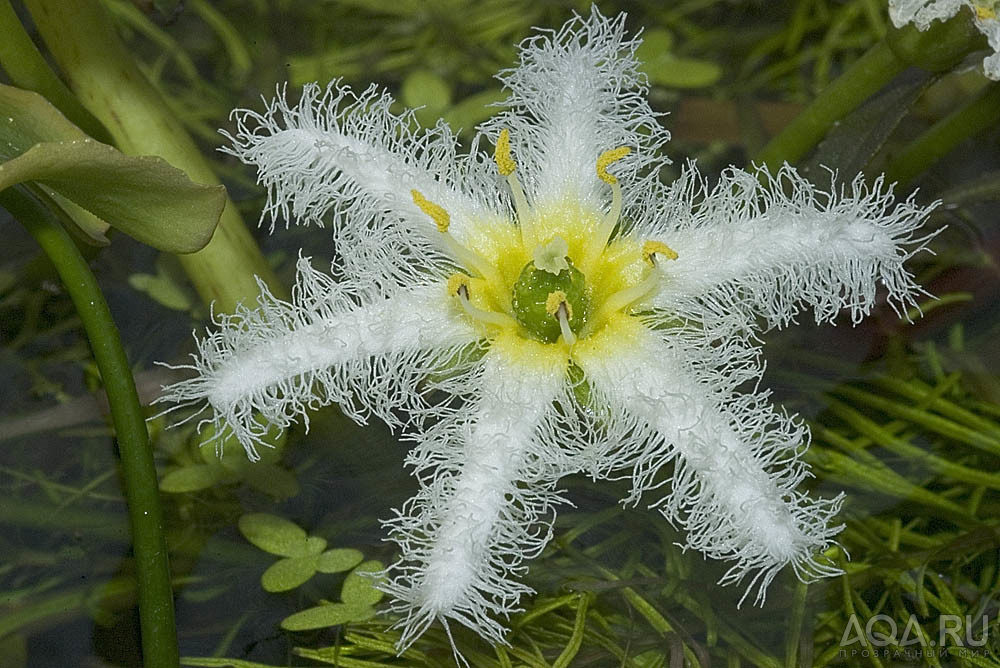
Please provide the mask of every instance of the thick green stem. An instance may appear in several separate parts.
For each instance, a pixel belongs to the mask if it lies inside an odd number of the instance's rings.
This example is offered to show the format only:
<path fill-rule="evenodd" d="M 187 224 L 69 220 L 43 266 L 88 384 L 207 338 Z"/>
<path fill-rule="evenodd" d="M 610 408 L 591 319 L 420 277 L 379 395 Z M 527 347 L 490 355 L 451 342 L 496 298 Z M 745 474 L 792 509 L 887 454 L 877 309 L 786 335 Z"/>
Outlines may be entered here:
<path fill-rule="evenodd" d="M 890 31 L 885 39 L 875 44 L 841 75 L 822 91 L 804 111 L 766 145 L 753 159 L 755 163 L 767 165 L 773 171 L 786 161 L 793 163 L 805 156 L 824 137 L 834 124 L 859 106 L 907 67 L 916 66 L 935 72 L 947 70 L 956 65 L 967 54 L 983 46 L 983 37 L 973 25 L 970 12 L 963 11 L 947 22 L 934 22 L 926 32 L 921 32 L 912 26 Z"/>
<path fill-rule="evenodd" d="M 936 123 L 911 143 L 889 163 L 887 170 L 887 179 L 905 184 L 920 174 L 967 139 L 997 124 L 1000 119 L 1000 83 L 990 85 L 979 95 L 965 106 L 961 107 Z"/>
<path fill-rule="evenodd" d="M 119 38 L 108 15 L 96 0 L 24 0 L 46 45 L 82 102 L 109 130 L 117 147 L 126 153 L 159 155 L 186 172 L 193 181 L 204 183 L 218 183 L 216 176 L 192 140 L 158 92 L 144 76 Z M 238 302 L 252 303 L 258 293 L 254 274 L 275 288 L 279 287 L 277 280 L 246 227 L 234 204 L 229 200 L 212 241 L 202 251 L 178 257 L 199 293 L 206 302 L 215 301 L 217 310 L 232 311 Z"/>
<path fill-rule="evenodd" d="M 8 0 L 0 0 L 0 40 L 0 64 L 14 85 L 41 94 L 72 122 L 91 136 L 104 143 L 111 143 L 111 138 L 107 131 L 94 116 L 90 114 L 51 69 L 28 35 Z"/>
<path fill-rule="evenodd" d="M 122 347 L 118 332 L 96 280 L 69 235 L 39 204 L 16 190 L 10 189 L 0 195 L 0 203 L 22 222 L 55 266 L 84 326 L 108 397 L 121 460 L 125 496 L 128 504 L 136 571 L 144 663 L 145 668 L 175 668 L 179 660 L 174 618 L 172 591 L 157 480 L 148 433 L 128 361 Z"/>

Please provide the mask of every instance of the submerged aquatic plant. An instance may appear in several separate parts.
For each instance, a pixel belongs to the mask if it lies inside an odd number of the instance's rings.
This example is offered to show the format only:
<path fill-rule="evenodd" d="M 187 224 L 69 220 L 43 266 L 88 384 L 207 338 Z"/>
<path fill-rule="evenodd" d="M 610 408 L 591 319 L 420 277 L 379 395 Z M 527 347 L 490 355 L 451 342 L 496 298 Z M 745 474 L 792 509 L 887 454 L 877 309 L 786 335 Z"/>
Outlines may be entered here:
<path fill-rule="evenodd" d="M 994 53 L 983 60 L 983 66 L 986 76 L 993 80 L 1000 81 L 1000 19 L 998 15 L 1000 4 L 997 0 L 889 0 L 889 16 L 896 28 L 912 22 L 920 31 L 926 31 L 934 20 L 946 21 L 956 15 L 964 6 L 972 10 L 974 23 L 979 31 L 985 36 Z"/>
<path fill-rule="evenodd" d="M 532 591 L 517 578 L 551 538 L 560 477 L 573 473 L 631 480 L 633 504 L 648 492 L 666 519 L 686 530 L 688 547 L 733 563 L 721 583 L 747 582 L 759 602 L 778 571 L 789 565 L 802 580 L 838 572 L 824 556 L 841 527 L 830 525 L 842 498 L 812 500 L 798 488 L 808 473 L 800 457 L 809 437 L 805 426 L 771 405 L 768 392 L 755 389 L 762 372 L 757 335 L 761 326 L 784 326 L 810 306 L 817 322 L 831 321 L 846 308 L 855 323 L 872 309 L 879 281 L 896 309 L 913 306 L 918 289 L 903 264 L 928 241 L 916 233 L 928 211 L 909 200 L 896 204 L 880 179 L 870 186 L 860 178 L 822 193 L 786 165 L 776 172 L 729 169 L 711 188 L 692 163 L 669 186 L 659 180 L 667 134 L 648 105 L 634 53 L 639 41 L 625 36 L 623 16 L 608 18 L 594 12 L 522 43 L 520 65 L 499 75 L 510 94 L 505 110 L 482 126 L 469 154 L 461 154 L 446 124 L 418 134 L 411 114 L 393 115 L 389 95 L 371 88 L 358 96 L 341 84 L 307 87 L 296 105 L 280 94 L 263 114 L 240 109 L 230 152 L 256 167 L 269 196 L 265 217 L 307 224 L 331 219 L 338 252 L 331 278 L 302 257 L 291 303 L 264 292 L 257 307 L 216 317 L 217 330 L 199 341 L 192 378 L 167 387 L 163 400 L 208 409 L 218 434 L 233 433 L 255 459 L 269 427 L 308 421 L 308 410 L 335 402 L 359 422 L 376 415 L 416 442 L 408 458 L 422 489 L 385 524 L 402 552 L 382 587 L 395 598 L 405 648 L 435 620 L 461 622 L 494 643 L 504 643 L 505 627 L 496 617 L 516 610 L 521 596 Z M 492 160 L 478 149 L 484 140 L 496 146 Z"/>

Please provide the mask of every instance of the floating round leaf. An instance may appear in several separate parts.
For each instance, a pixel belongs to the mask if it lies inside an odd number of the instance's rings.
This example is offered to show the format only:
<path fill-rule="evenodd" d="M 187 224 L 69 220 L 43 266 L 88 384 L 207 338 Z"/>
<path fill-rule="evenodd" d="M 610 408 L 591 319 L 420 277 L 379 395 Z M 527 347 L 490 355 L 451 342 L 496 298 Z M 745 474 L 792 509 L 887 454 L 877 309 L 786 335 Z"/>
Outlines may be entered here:
<path fill-rule="evenodd" d="M 285 558 L 276 562 L 264 572 L 261 578 L 262 587 L 269 592 L 282 592 L 296 588 L 308 580 L 315 574 L 317 557 L 313 555 L 308 556 Z"/>
<path fill-rule="evenodd" d="M 346 577 L 342 589 L 341 597 L 345 604 L 354 606 L 373 605 L 383 598 L 383 593 L 373 586 L 380 579 L 370 574 L 378 573 L 384 570 L 384 565 L 379 561 L 373 560 L 362 563 Z"/>
<path fill-rule="evenodd" d="M 317 571 L 324 573 L 335 573 L 349 570 L 362 562 L 363 558 L 363 554 L 359 551 L 355 549 L 343 548 L 329 550 L 319 555 L 317 562 Z"/>
<path fill-rule="evenodd" d="M 313 546 L 307 544 L 307 533 L 297 525 L 287 520 L 273 515 L 259 513 L 243 515 L 238 522 L 239 529 L 246 539 L 259 548 L 272 554 L 288 557 L 301 556 L 316 554 Z"/>

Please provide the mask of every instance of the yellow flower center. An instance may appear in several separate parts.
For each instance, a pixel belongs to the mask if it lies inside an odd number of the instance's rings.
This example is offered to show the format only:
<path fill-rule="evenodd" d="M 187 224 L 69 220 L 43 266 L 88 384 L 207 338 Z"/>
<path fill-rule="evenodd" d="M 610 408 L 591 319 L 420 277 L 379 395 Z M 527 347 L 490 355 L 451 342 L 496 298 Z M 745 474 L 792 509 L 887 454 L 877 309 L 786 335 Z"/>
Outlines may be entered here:
<path fill-rule="evenodd" d="M 416 205 L 435 222 L 454 256 L 470 273 L 457 275 L 448 282 L 448 295 L 458 299 L 465 314 L 486 326 L 494 340 L 514 337 L 569 348 L 601 331 L 617 319 L 630 317 L 636 303 L 655 289 L 662 275 L 656 267 L 658 261 L 676 259 L 677 254 L 662 241 L 650 240 L 643 243 L 631 236 L 614 233 L 619 227 L 623 195 L 617 178 L 607 169 L 630 153 L 628 146 L 611 149 L 597 158 L 596 175 L 612 189 L 612 203 L 607 213 L 583 204 L 571 197 L 530 207 L 516 175 L 516 162 L 511 156 L 509 132 L 504 129 L 496 143 L 495 160 L 501 175 L 506 177 L 514 201 L 517 225 L 495 220 L 474 221 L 462 245 L 447 232 L 450 220 L 446 211 L 416 191 L 411 192 Z"/>

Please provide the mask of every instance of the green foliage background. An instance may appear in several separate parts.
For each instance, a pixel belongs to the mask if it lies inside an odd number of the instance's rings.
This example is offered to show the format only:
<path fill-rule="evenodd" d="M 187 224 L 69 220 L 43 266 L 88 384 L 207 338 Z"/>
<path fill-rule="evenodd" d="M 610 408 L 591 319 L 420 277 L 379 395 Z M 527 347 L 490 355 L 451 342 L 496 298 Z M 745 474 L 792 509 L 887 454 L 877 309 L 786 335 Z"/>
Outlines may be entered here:
<path fill-rule="evenodd" d="M 933 245 L 937 255 L 915 258 L 912 269 L 931 294 L 911 325 L 884 308 L 858 329 L 798 327 L 767 335 L 768 383 L 783 404 L 813 423 L 813 492 L 824 496 L 847 490 L 842 550 L 831 553 L 848 574 L 805 587 L 786 572 L 771 588 L 766 607 L 736 606 L 742 592 L 714 586 L 725 568 L 675 546 L 682 539 L 653 511 L 615 506 L 621 490 L 574 478 L 564 482 L 577 509 L 560 514 L 554 544 L 531 567 L 528 582 L 540 592 L 512 622 L 511 647 L 495 649 L 459 630 L 455 641 L 474 666 L 875 665 L 997 665 L 1000 576 L 1000 389 L 995 341 L 1000 330 L 998 130 L 989 122 L 916 178 L 920 201 L 943 200 L 931 226 L 949 226 Z M 77 317 L 49 267 L 11 220 L 0 224 L 0 482 L 0 653 L 11 666 L 137 665 L 133 568 L 104 407 Z M 282 632 L 281 621 L 332 602 L 348 585 L 349 574 L 319 570 L 281 594 L 259 583 L 276 558 L 250 544 L 237 529 L 239 518 L 260 512 L 284 517 L 318 540 L 337 549 L 356 550 L 368 560 L 392 561 L 378 522 L 414 488 L 402 466 L 405 446 L 379 426 L 361 429 L 328 409 L 317 414 L 309 433 L 293 430 L 260 474 L 229 451 L 220 461 L 201 451 L 192 425 L 164 432 L 165 419 L 151 421 L 166 499 L 181 648 L 188 666 L 450 666 L 454 661 L 444 632 L 436 627 L 401 657 L 395 657 L 390 617 L 359 615 L 343 623 Z M 186 128 L 196 137 L 248 220 L 255 220 L 264 200 L 249 170 L 214 151 L 232 107 L 256 107 L 279 86 L 340 77 L 358 89 L 377 81 L 430 123 L 439 117 L 470 131 L 502 96 L 492 74 L 514 63 L 515 45 L 537 26 L 555 27 L 590 4 L 555 0 L 187 0 L 104 0 L 131 50 Z M 646 28 L 645 58 L 654 107 L 666 113 L 675 164 L 691 156 L 708 172 L 749 162 L 775 133 L 888 30 L 885 5 L 877 0 L 678 1 L 598 2 L 604 14 L 628 10 L 630 29 Z M 119 236 L 110 247 L 90 252 L 147 400 L 170 376 L 151 361 L 179 358 L 191 350 L 190 329 L 203 326 L 206 313 L 174 260 Z M 990 87 L 981 75 L 969 69 L 941 76 L 904 73 L 883 94 L 847 118 L 803 165 L 820 182 L 827 178 L 819 166 L 878 174 L 934 124 Z M 839 655 L 851 614 L 865 622 L 880 613 L 902 628 L 914 614 L 926 643 L 937 638 L 942 613 L 977 621 L 987 615 L 986 644 L 976 653 L 913 654 L 922 645 L 889 646 L 890 656 Z M 323 258 L 331 252 L 328 231 L 294 229 L 259 238 L 279 276 L 290 282 L 297 248 Z"/>

